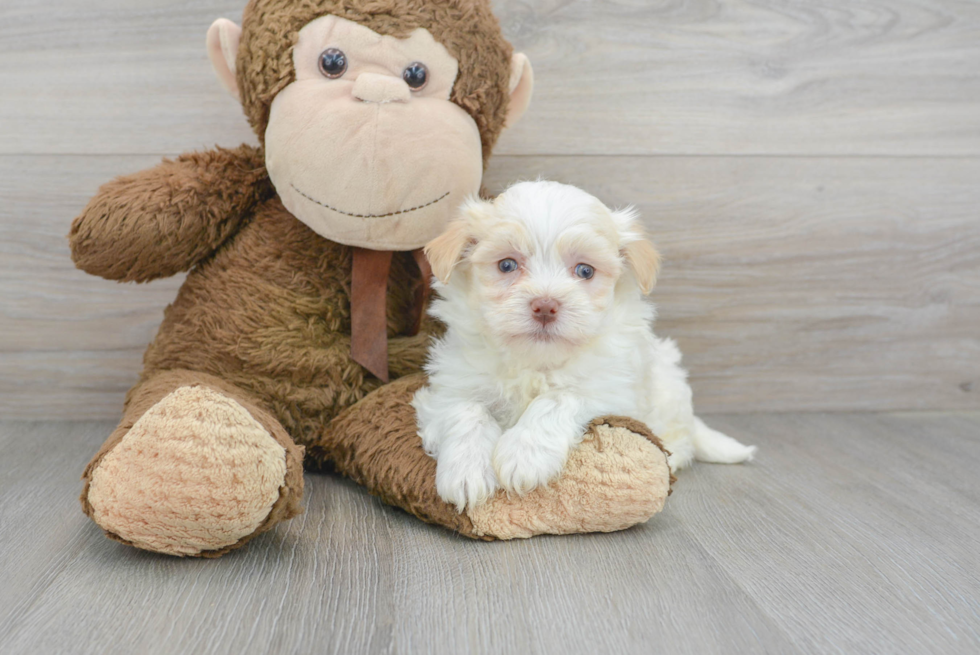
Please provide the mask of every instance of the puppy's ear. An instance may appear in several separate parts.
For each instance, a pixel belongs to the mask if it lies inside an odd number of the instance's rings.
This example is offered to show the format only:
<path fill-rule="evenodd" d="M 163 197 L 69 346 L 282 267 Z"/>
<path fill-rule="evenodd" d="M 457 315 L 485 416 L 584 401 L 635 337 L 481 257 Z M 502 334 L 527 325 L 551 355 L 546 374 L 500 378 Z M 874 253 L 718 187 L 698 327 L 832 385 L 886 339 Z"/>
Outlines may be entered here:
<path fill-rule="evenodd" d="M 656 283 L 660 265 L 660 256 L 653 243 L 645 238 L 642 238 L 626 245 L 624 249 L 625 258 L 633 271 L 641 290 L 645 294 L 650 294 Z"/>
<path fill-rule="evenodd" d="M 469 223 L 463 218 L 458 218 L 450 223 L 446 231 L 425 246 L 424 252 L 430 264 L 434 276 L 442 283 L 448 283 L 451 273 L 461 258 L 464 250 L 471 241 Z"/>
<path fill-rule="evenodd" d="M 476 243 L 481 222 L 490 219 L 495 206 L 490 202 L 471 197 L 463 202 L 459 211 L 459 217 L 451 222 L 444 233 L 427 244 L 424 249 L 435 277 L 442 283 L 448 283 L 452 272 L 464 256 L 466 249 Z"/>
<path fill-rule="evenodd" d="M 633 273 L 643 294 L 649 294 L 655 286 L 660 265 L 660 255 L 653 243 L 648 239 L 639 220 L 637 211 L 631 207 L 623 210 L 611 212 L 620 229 L 623 246 L 622 254 Z"/>

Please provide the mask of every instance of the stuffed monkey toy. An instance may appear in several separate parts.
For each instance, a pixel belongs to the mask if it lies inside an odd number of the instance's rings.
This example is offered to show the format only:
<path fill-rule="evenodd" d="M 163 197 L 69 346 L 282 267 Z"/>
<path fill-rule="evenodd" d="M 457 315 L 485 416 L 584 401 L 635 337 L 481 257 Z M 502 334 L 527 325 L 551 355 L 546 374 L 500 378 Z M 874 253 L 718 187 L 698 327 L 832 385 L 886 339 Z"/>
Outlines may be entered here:
<path fill-rule="evenodd" d="M 104 185 L 72 225 L 69 244 L 77 267 L 108 279 L 141 282 L 190 271 L 144 358 L 144 370 L 126 398 L 123 419 L 84 471 L 83 510 L 112 538 L 139 548 L 181 556 L 219 556 L 302 511 L 303 467 L 332 469 L 350 477 L 390 504 L 469 537 L 484 539 L 621 529 L 646 520 L 662 508 L 671 480 L 662 448 L 645 425 L 614 417 L 595 420 L 558 480 L 523 497 L 496 496 L 480 507 L 459 513 L 435 493 L 435 462 L 423 452 L 410 402 L 420 385 L 429 335 L 440 328 L 424 314 L 430 271 L 418 249 L 440 233 L 466 195 L 479 193 L 484 166 L 502 129 L 519 118 L 531 99 L 532 75 L 528 61 L 505 41 L 487 0 L 250 0 L 240 27 L 221 18 L 208 30 L 207 49 L 220 80 L 239 101 L 261 145 L 190 153 Z"/>

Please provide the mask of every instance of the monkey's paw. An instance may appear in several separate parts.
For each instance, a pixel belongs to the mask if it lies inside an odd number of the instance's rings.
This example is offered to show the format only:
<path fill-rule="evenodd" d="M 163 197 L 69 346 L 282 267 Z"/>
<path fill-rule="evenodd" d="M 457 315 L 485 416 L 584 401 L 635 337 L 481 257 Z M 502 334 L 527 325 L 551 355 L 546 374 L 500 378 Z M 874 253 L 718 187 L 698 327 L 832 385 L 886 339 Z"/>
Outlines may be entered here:
<path fill-rule="evenodd" d="M 646 521 L 662 509 L 669 493 L 672 480 L 665 452 L 646 427 L 630 419 L 604 418 L 593 422 L 579 446 L 571 452 L 560 476 L 546 486 L 539 486 L 526 495 L 518 497 L 499 492 L 486 503 L 467 510 L 475 535 L 500 539 L 526 538 L 540 534 L 564 534 L 584 532 L 609 532 L 623 529 Z"/>

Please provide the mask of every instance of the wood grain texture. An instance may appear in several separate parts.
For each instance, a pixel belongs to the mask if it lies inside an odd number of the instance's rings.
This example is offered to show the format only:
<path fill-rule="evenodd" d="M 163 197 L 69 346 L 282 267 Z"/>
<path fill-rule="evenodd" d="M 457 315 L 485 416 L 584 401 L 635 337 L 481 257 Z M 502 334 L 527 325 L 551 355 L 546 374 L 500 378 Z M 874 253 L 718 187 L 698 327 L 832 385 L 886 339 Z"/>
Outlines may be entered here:
<path fill-rule="evenodd" d="M 101 422 L 0 423 L 0 653 L 491 653 L 812 653 L 843 652 L 974 653 L 980 650 L 980 557 L 972 546 L 979 538 L 980 414 L 730 414 L 713 417 L 712 425 L 761 448 L 757 462 L 747 467 L 699 466 L 683 474 L 665 511 L 649 524 L 621 533 L 488 544 L 465 541 L 377 502 L 347 480 L 309 476 L 305 514 L 218 561 L 180 560 L 143 553 L 107 541 L 77 506 L 81 469 L 111 428 L 180 277 L 140 286 L 101 281 L 71 268 L 65 236 L 71 219 L 102 182 L 189 149 L 254 141 L 240 110 L 215 81 L 204 52 L 204 30 L 218 15 L 238 19 L 245 0 L 90 0 L 3 0 L 0 14 L 0 416 L 106 418 Z M 496 189 L 517 178 L 542 175 L 583 186 L 613 204 L 637 203 L 666 259 L 658 291 L 660 333 L 676 337 L 685 353 L 700 410 L 980 408 L 980 4 L 962 0 L 775 1 L 769 0 L 495 1 L 507 37 L 532 58 L 538 83 L 530 112 L 500 142 L 487 182 Z"/>
<path fill-rule="evenodd" d="M 677 338 L 692 376 L 696 406 L 705 411 L 980 408 L 980 186 L 980 160 L 843 158 L 530 158 L 498 159 L 487 180 L 493 189 L 518 177 L 542 176 L 582 186 L 612 205 L 636 204 L 664 257 L 662 274 L 652 297 L 659 306 L 658 333 Z"/>
<path fill-rule="evenodd" d="M 975 510 L 980 487 L 971 471 L 980 463 L 980 416 L 974 415 L 799 415 L 719 417 L 712 425 L 733 435 L 758 435 L 763 447 L 759 465 L 767 469 L 763 475 L 744 476 L 729 467 L 716 467 L 695 493 L 701 497 L 688 506 L 685 523 L 710 554 L 768 614 L 777 613 L 798 646 L 809 652 L 970 653 L 980 648 L 980 555 L 974 545 L 980 532 L 980 519 Z M 795 584 L 781 583 L 783 572 L 795 571 Z M 711 511 L 722 498 L 727 512 Z"/>
<path fill-rule="evenodd" d="M 579 185 L 614 205 L 637 204 L 664 256 L 663 274 L 653 297 L 660 308 L 659 333 L 677 338 L 692 374 L 696 403 L 702 411 L 826 409 L 980 408 L 980 226 L 977 203 L 980 160 L 846 158 L 789 158 L 499 157 L 494 161 L 486 181 L 496 191 L 515 179 L 540 175 Z M 142 352 L 162 319 L 162 310 L 174 297 L 180 278 L 139 285 L 123 285 L 94 278 L 72 269 L 65 238 L 70 220 L 104 179 L 155 163 L 156 157 L 36 157 L 0 157 L 0 279 L 0 410 L 8 417 L 115 418 L 119 413 L 123 395 L 139 373 Z"/>
<path fill-rule="evenodd" d="M 507 36 L 531 57 L 536 73 L 535 97 L 529 113 L 500 144 L 499 154 L 773 154 L 978 155 L 980 146 L 980 4 L 961 0 L 895 0 L 811 2 L 758 0 L 610 0 L 593 2 L 500 0 L 494 3 Z M 156 0 L 140 2 L 48 0 L 42 13 L 34 0 L 6 0 L 0 10 L 0 123 L 16 127 L 0 131 L 0 153 L 167 153 L 219 143 L 233 145 L 252 138 L 237 106 L 219 86 L 206 59 L 203 36 L 211 21 L 222 15 L 240 21 L 243 0 Z"/>
<path fill-rule="evenodd" d="M 118 157 L 23 157 L 0 157 L 0 347 L 0 412 L 9 417 L 107 418 L 120 416 L 124 393 L 137 380 L 143 351 L 162 321 L 164 307 L 173 300 L 183 276 L 141 285 L 124 285 L 90 276 L 74 268 L 69 255 L 67 236 L 70 223 L 101 183 L 115 176 L 158 163 L 158 156 Z"/>
<path fill-rule="evenodd" d="M 536 66 L 536 94 L 527 118 L 503 138 L 501 154 L 569 154 L 970 155 L 980 154 L 980 4 L 958 0 L 891 0 L 810 2 L 797 0 L 613 0 L 598 2 L 508 0 L 497 4 L 506 31 Z"/>
<path fill-rule="evenodd" d="M 181 560 L 137 551 L 106 540 L 77 506 L 78 473 L 113 423 L 0 423 L 0 556 L 0 652 L 13 655 L 43 652 L 102 653 L 500 653 L 871 653 L 966 654 L 980 650 L 980 556 L 972 545 L 980 538 L 980 485 L 973 473 L 980 462 L 980 413 L 921 415 L 803 414 L 714 416 L 709 423 L 761 448 L 754 464 L 734 467 L 701 465 L 683 473 L 664 512 L 646 525 L 615 534 L 541 538 L 507 543 L 470 542 L 386 507 L 349 482 L 332 476 L 308 475 L 306 513 L 219 561 Z"/>
<path fill-rule="evenodd" d="M 805 3 L 762 0 L 567 1 L 501 2 L 494 3 L 506 33 L 535 63 L 538 84 L 531 112 L 502 140 L 487 179 L 493 189 L 520 177 L 544 175 L 584 186 L 609 202 L 639 205 L 668 259 L 660 289 L 661 331 L 677 338 L 687 354 L 699 405 L 709 411 L 820 409 L 972 408 L 980 406 L 978 352 L 980 181 L 980 4 L 948 0 Z M 51 0 L 44 12 L 31 0 L 7 0 L 0 9 L 0 373 L 0 411 L 10 417 L 114 418 L 179 278 L 136 288 L 97 280 L 71 269 L 64 237 L 71 219 L 101 183 L 187 149 L 254 140 L 238 108 L 214 80 L 203 47 L 203 32 L 214 16 L 240 16 L 243 0 L 117 2 Z"/>

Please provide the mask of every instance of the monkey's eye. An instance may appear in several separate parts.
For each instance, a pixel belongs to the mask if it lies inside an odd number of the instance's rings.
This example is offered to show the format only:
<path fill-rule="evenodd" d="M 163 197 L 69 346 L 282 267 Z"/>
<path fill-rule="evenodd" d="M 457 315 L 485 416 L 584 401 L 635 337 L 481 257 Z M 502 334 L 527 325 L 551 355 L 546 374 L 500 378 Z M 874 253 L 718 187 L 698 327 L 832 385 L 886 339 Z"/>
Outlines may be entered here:
<path fill-rule="evenodd" d="M 334 79 L 341 77 L 346 72 L 348 65 L 346 56 L 341 50 L 334 48 L 329 48 L 320 54 L 318 65 L 321 73 L 327 78 Z"/>
<path fill-rule="evenodd" d="M 514 259 L 510 258 L 506 258 L 498 262 L 498 269 L 503 273 L 507 274 L 515 271 L 518 267 L 518 263 Z"/>
<path fill-rule="evenodd" d="M 575 274 L 580 278 L 587 280 L 593 277 L 595 272 L 593 267 L 587 264 L 581 263 L 575 267 Z"/>
<path fill-rule="evenodd" d="M 415 62 L 405 68 L 402 75 L 404 80 L 413 91 L 418 91 L 426 86 L 428 79 L 428 74 L 426 66 L 420 62 Z"/>

